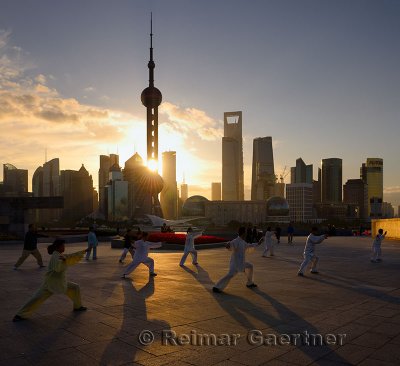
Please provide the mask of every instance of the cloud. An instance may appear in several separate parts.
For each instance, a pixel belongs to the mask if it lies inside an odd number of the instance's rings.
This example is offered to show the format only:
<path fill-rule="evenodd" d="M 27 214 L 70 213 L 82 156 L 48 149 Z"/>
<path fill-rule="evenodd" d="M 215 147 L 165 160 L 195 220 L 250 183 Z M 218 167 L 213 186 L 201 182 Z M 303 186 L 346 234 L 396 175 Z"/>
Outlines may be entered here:
<path fill-rule="evenodd" d="M 48 158 L 60 157 L 61 169 L 78 169 L 83 162 L 93 176 L 96 185 L 99 155 L 119 151 L 121 166 L 135 151 L 146 159 L 146 132 L 145 111 L 143 107 L 139 118 L 132 114 L 110 108 L 103 108 L 87 104 L 74 98 L 66 98 L 60 94 L 54 86 L 56 78 L 50 75 L 38 74 L 26 58 L 23 49 L 14 49 L 10 43 L 10 32 L 0 32 L 0 121 L 1 135 L 0 154 L 3 163 L 8 162 L 20 168 L 29 170 L 30 176 L 44 160 L 44 150 L 48 151 Z M 198 182 L 210 182 L 216 180 L 215 171 L 221 172 L 220 161 L 214 157 L 220 155 L 220 145 L 215 143 L 222 138 L 222 122 L 213 119 L 204 111 L 194 108 L 182 108 L 170 102 L 161 104 L 160 113 L 165 118 L 160 118 L 159 137 L 159 156 L 161 161 L 163 151 L 172 150 L 177 151 L 177 178 L 179 182 L 185 174 L 188 183 Z M 101 98 L 105 104 L 109 104 L 111 98 L 103 94 Z M 88 86 L 86 92 L 95 91 L 94 87 Z M 205 183 L 204 191 L 209 190 L 209 184 Z"/>
<path fill-rule="evenodd" d="M 52 157 L 61 157 L 63 168 L 78 169 L 81 163 L 91 159 L 98 159 L 98 154 L 106 152 L 111 144 L 115 146 L 123 138 L 125 133 L 137 120 L 130 114 L 85 104 L 74 98 L 65 98 L 55 89 L 47 84 L 55 79 L 52 75 L 37 74 L 33 76 L 28 75 L 33 73 L 29 62 L 25 58 L 23 50 L 10 46 L 10 32 L 0 31 L 0 123 L 2 143 L 0 145 L 0 155 L 5 162 L 13 163 L 22 168 L 28 168 L 31 173 L 43 162 L 43 152 L 46 147 L 53 153 Z"/>
<path fill-rule="evenodd" d="M 84 91 L 87 92 L 94 92 L 95 90 L 96 89 L 92 86 L 91 86 L 84 88 Z"/>
<path fill-rule="evenodd" d="M 400 186 L 392 186 L 390 187 L 384 187 L 384 193 L 387 194 L 396 193 L 400 193 Z"/>
<path fill-rule="evenodd" d="M 221 121 L 217 121 L 207 115 L 204 111 L 194 108 L 182 108 L 175 104 L 168 102 L 163 102 L 160 107 L 160 113 L 165 115 L 169 118 L 165 123 L 170 125 L 175 131 L 178 131 L 186 136 L 191 135 L 194 133 L 203 140 L 208 141 L 215 141 L 222 138 L 223 130 L 221 126 L 222 122 Z"/>
<path fill-rule="evenodd" d="M 46 84 L 46 80 L 47 81 L 45 76 L 42 74 L 40 74 L 35 77 L 35 81 L 40 84 L 44 84 L 42 85 Z"/>

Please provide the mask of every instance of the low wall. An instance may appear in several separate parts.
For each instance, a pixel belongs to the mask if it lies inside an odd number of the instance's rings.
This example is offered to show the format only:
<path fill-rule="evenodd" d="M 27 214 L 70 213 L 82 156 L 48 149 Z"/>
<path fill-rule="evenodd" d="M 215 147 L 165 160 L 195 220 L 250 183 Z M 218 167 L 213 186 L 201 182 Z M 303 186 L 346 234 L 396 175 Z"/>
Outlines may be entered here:
<path fill-rule="evenodd" d="M 184 247 L 184 245 L 183 244 L 179 244 L 167 243 L 163 242 L 161 248 L 157 248 L 160 250 L 178 250 L 183 251 Z M 224 242 L 220 243 L 198 244 L 197 245 L 196 243 L 195 248 L 199 250 L 204 249 L 211 249 L 215 248 L 224 247 L 226 243 Z M 122 239 L 113 239 L 111 242 L 111 248 L 114 249 L 120 249 L 124 247 L 124 240 Z"/>
<path fill-rule="evenodd" d="M 379 229 L 382 228 L 384 232 L 387 231 L 387 235 L 386 237 L 390 239 L 400 239 L 400 218 L 395 218 L 391 219 L 383 219 L 371 220 L 371 225 L 372 237 L 376 236 L 378 232 Z"/>

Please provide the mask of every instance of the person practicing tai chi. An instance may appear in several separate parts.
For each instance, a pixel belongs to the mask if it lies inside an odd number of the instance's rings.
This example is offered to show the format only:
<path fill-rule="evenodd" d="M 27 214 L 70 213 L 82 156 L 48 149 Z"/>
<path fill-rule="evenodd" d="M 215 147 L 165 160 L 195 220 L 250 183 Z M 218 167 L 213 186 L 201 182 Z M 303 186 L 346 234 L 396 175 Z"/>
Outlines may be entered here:
<path fill-rule="evenodd" d="M 293 244 L 294 228 L 292 223 L 289 223 L 287 230 L 288 243 L 291 244 Z"/>
<path fill-rule="evenodd" d="M 24 320 L 30 316 L 44 301 L 54 294 L 66 294 L 73 302 L 73 311 L 85 311 L 86 307 L 82 306 L 81 301 L 80 288 L 78 284 L 71 282 L 67 282 L 65 274 L 67 267 L 78 263 L 83 257 L 87 249 L 70 254 L 63 255 L 65 248 L 65 241 L 61 239 L 56 239 L 52 244 L 48 246 L 47 251 L 51 255 L 44 281 L 41 286 L 27 303 L 20 308 L 15 316 L 14 315 L 13 321 L 19 321 Z"/>
<path fill-rule="evenodd" d="M 258 286 L 253 282 L 253 265 L 250 263 L 245 261 L 245 253 L 261 244 L 261 240 L 257 243 L 248 243 L 245 241 L 246 235 L 246 227 L 240 227 L 238 233 L 238 237 L 231 241 L 226 244 L 226 248 L 232 252 L 230 263 L 230 268 L 228 274 L 219 280 L 215 285 L 212 290 L 217 293 L 221 293 L 223 289 L 227 286 L 229 282 L 237 273 L 242 272 L 247 272 L 247 282 L 246 286 L 249 288 L 253 288 Z"/>
<path fill-rule="evenodd" d="M 119 263 L 123 263 L 123 261 L 126 257 L 127 253 L 130 252 L 133 261 L 133 259 L 135 250 L 134 249 L 132 245 L 132 238 L 133 240 L 132 230 L 128 228 L 124 237 L 124 247 L 123 251 L 119 260 Z"/>
<path fill-rule="evenodd" d="M 154 260 L 148 256 L 149 249 L 153 249 L 160 248 L 163 244 L 160 242 L 155 243 L 147 241 L 148 236 L 148 232 L 142 232 L 142 238 L 134 242 L 135 253 L 132 261 L 126 268 L 121 278 L 125 278 L 133 271 L 142 263 L 148 267 L 150 276 L 154 276 L 158 275 L 154 272 Z"/>
<path fill-rule="evenodd" d="M 274 248 L 273 237 L 275 234 L 275 233 L 271 231 L 271 227 L 267 227 L 267 231 L 265 233 L 264 238 L 261 239 L 261 242 L 264 241 L 264 246 L 265 244 L 263 255 L 262 253 L 262 257 L 268 257 L 268 251 L 270 252 L 270 256 L 274 256 Z"/>
<path fill-rule="evenodd" d="M 36 259 L 39 266 L 41 268 L 45 267 L 43 263 L 42 257 L 38 249 L 37 250 L 38 234 L 36 228 L 34 224 L 29 224 L 28 231 L 25 235 L 24 240 L 24 245 L 23 249 L 22 254 L 14 266 L 14 270 L 17 270 L 20 265 L 27 259 L 29 255 L 33 255 Z"/>
<path fill-rule="evenodd" d="M 310 273 L 316 274 L 320 273 L 316 269 L 319 258 L 315 254 L 315 245 L 321 243 L 329 236 L 325 234 L 323 235 L 317 236 L 318 228 L 313 226 L 311 232 L 307 238 L 305 247 L 303 255 L 304 259 L 302 263 L 298 272 L 298 276 L 304 276 L 304 271 L 310 262 L 312 263 Z"/>
<path fill-rule="evenodd" d="M 383 233 L 383 229 L 379 229 L 377 234 L 373 242 L 372 249 L 372 253 L 371 262 L 374 263 L 378 263 L 382 261 L 381 256 L 381 244 L 383 240 L 384 240 L 387 233 L 388 232 Z"/>
<path fill-rule="evenodd" d="M 187 228 L 187 233 L 185 242 L 184 253 L 182 257 L 180 262 L 180 266 L 184 266 L 186 260 L 189 253 L 191 254 L 192 258 L 192 262 L 193 266 L 198 264 L 197 259 L 197 251 L 195 250 L 194 241 L 196 238 L 201 236 L 202 232 L 195 233 L 191 227 Z"/>
<path fill-rule="evenodd" d="M 90 255 L 93 249 L 92 259 L 94 260 L 97 260 L 97 251 L 98 241 L 97 237 L 95 233 L 95 230 L 93 226 L 91 226 L 90 228 L 89 226 L 88 243 L 88 248 L 85 259 L 88 261 L 90 257 Z"/>

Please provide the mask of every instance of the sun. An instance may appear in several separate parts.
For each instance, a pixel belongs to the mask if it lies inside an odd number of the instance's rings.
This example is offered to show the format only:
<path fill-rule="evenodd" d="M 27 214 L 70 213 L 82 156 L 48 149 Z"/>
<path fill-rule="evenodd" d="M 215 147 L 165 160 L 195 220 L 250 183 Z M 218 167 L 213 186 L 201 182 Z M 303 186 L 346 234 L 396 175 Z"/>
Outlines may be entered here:
<path fill-rule="evenodd" d="M 158 170 L 158 162 L 156 160 L 152 159 L 150 159 L 147 163 L 147 167 L 152 171 L 154 172 Z"/>

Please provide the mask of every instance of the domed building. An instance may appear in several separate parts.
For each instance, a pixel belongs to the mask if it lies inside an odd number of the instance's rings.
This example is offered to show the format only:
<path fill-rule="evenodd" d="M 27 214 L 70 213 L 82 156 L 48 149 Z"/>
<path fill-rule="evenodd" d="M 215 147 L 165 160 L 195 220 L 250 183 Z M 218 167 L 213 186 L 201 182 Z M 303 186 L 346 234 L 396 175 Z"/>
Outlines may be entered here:
<path fill-rule="evenodd" d="M 274 222 L 289 222 L 289 206 L 287 201 L 285 198 L 278 196 L 273 196 L 267 200 L 267 221 Z"/>
<path fill-rule="evenodd" d="M 206 203 L 210 201 L 208 199 L 204 197 L 199 195 L 195 195 L 188 198 L 184 203 L 182 209 L 182 215 L 185 216 L 200 216 L 204 217 L 205 213 Z"/>

